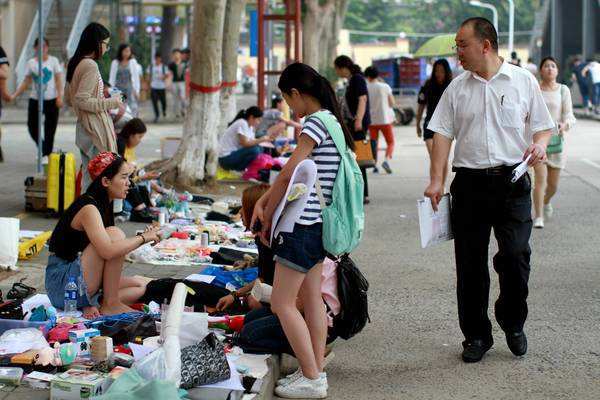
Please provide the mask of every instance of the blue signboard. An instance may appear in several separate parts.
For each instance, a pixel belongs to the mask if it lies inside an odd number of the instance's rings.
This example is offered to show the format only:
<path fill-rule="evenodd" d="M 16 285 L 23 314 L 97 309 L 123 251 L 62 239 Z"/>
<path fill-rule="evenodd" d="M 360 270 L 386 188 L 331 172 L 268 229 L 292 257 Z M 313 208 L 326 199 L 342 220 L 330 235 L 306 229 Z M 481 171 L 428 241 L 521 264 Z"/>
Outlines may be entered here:
<path fill-rule="evenodd" d="M 252 10 L 250 13 L 250 57 L 258 57 L 258 19 L 257 10 Z"/>

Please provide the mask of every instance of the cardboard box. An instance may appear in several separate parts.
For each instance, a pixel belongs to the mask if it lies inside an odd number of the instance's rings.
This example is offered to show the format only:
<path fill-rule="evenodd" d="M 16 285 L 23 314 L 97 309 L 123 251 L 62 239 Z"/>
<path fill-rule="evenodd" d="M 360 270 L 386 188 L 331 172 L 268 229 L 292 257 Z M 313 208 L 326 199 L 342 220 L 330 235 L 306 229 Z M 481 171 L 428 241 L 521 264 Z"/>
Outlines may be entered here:
<path fill-rule="evenodd" d="M 75 330 L 69 331 L 69 342 L 77 344 L 78 357 L 86 357 L 90 355 L 90 350 L 91 340 L 93 337 L 100 336 L 100 332 L 98 329 L 90 328 L 91 329 L 79 330 Z"/>
<path fill-rule="evenodd" d="M 28 177 L 25 179 L 25 211 L 46 211 L 47 195 L 47 180 L 44 174 Z"/>
<path fill-rule="evenodd" d="M 50 400 L 74 400 L 87 399 L 101 395 L 108 389 L 108 383 L 106 375 L 102 373 L 71 369 L 58 375 L 51 381 Z"/>

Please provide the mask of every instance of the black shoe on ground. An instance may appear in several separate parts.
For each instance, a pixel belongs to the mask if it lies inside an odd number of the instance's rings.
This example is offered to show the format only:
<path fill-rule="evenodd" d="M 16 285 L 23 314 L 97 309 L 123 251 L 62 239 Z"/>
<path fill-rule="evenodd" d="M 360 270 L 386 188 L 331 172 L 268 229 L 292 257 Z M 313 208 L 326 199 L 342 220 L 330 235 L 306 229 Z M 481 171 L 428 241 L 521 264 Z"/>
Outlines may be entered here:
<path fill-rule="evenodd" d="M 392 174 L 392 171 L 390 166 L 389 165 L 388 161 L 387 160 L 383 162 L 382 162 L 381 166 L 388 174 Z"/>
<path fill-rule="evenodd" d="M 130 217 L 130 221 L 135 222 L 151 223 L 154 221 L 154 217 L 147 209 L 144 209 L 140 210 L 133 210 L 131 213 Z"/>
<path fill-rule="evenodd" d="M 479 339 L 468 341 L 463 341 L 463 347 L 462 358 L 465 363 L 472 363 L 479 362 L 483 357 L 486 352 L 492 347 L 493 343 L 491 342 L 486 342 Z"/>
<path fill-rule="evenodd" d="M 375 166 L 374 168 L 373 166 L 373 172 L 374 174 L 378 174 L 379 173 L 379 169 Z"/>
<path fill-rule="evenodd" d="M 521 332 L 506 333 L 506 338 L 507 344 L 511 352 L 516 356 L 522 356 L 526 354 L 527 350 L 527 339 L 525 334 L 522 330 Z"/>

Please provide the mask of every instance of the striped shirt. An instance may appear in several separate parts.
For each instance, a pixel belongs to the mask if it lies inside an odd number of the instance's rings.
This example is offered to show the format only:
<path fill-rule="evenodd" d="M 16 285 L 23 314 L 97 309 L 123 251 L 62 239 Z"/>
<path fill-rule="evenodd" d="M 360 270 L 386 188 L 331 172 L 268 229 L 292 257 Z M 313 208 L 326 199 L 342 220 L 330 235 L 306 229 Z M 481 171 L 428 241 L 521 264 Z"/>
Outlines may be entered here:
<path fill-rule="evenodd" d="M 312 116 L 308 116 L 304 123 L 301 133 L 309 136 L 316 144 L 311 154 L 311 156 L 317 167 L 317 178 L 320 184 L 326 204 L 331 204 L 333 187 L 341 161 L 340 155 L 331 137 L 324 124 L 317 118 Z M 311 225 L 322 221 L 320 203 L 314 186 L 311 190 L 306 207 L 300 215 L 297 223 L 303 225 Z"/>

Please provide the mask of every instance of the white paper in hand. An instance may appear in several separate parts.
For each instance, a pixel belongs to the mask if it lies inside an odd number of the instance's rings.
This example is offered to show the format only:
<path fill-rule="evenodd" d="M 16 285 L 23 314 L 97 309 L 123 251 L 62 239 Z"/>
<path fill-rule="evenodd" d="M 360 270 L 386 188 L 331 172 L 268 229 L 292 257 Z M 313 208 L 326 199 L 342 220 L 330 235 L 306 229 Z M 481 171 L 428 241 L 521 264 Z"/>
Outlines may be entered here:
<path fill-rule="evenodd" d="M 446 194 L 441 199 L 438 205 L 438 211 L 433 211 L 430 198 L 424 198 L 417 201 L 420 229 L 421 243 L 422 249 L 439 243 L 453 239 L 453 235 L 451 227 L 450 216 L 450 195 Z"/>

